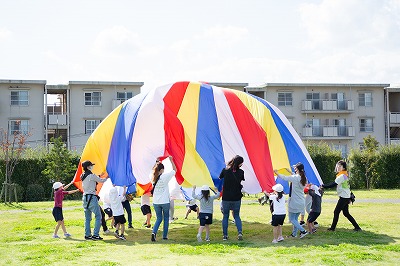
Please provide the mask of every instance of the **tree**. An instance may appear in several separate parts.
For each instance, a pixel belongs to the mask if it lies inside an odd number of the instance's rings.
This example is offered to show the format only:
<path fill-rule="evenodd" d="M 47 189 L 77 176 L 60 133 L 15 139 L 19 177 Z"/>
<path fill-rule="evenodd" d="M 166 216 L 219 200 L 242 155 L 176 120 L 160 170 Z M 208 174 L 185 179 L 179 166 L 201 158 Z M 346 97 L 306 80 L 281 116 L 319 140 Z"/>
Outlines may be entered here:
<path fill-rule="evenodd" d="M 363 155 L 365 162 L 365 176 L 366 186 L 368 190 L 372 187 L 374 174 L 373 171 L 375 169 L 374 165 L 376 164 L 376 153 L 379 146 L 379 142 L 373 136 L 369 135 L 367 137 L 363 138 L 364 146 Z"/>
<path fill-rule="evenodd" d="M 6 131 L 2 127 L 0 130 L 0 158 L 4 160 L 5 164 L 5 170 L 0 169 L 1 174 L 5 176 L 0 196 L 0 201 L 3 200 L 3 194 L 4 196 L 4 202 L 12 202 L 12 192 L 14 192 L 14 198 L 17 203 L 18 201 L 17 192 L 15 184 L 11 182 L 11 177 L 15 168 L 19 161 L 24 151 L 24 148 L 27 138 L 32 134 L 28 133 L 24 133 L 20 131 L 16 131 L 11 135 Z"/>
<path fill-rule="evenodd" d="M 50 183 L 57 181 L 61 182 L 65 184 L 70 182 L 76 170 L 76 165 L 73 164 L 73 156 L 69 150 L 65 146 L 62 140 L 61 136 L 57 138 L 51 138 L 50 140 L 53 144 L 53 146 L 46 158 L 46 168 L 41 173 L 47 177 Z"/>

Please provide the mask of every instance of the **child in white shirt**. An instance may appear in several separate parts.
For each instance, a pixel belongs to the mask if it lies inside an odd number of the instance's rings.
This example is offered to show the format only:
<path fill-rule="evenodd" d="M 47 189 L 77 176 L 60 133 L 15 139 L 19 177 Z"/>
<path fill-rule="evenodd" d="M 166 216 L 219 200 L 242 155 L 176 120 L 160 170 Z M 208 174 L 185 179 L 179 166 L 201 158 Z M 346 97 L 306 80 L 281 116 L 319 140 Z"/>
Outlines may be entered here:
<path fill-rule="evenodd" d="M 110 189 L 109 196 L 110 203 L 113 215 L 115 228 L 116 229 L 115 234 L 116 237 L 122 240 L 126 240 L 124 233 L 126 220 L 124 216 L 124 211 L 122 203 L 125 199 L 126 190 L 126 186 L 124 186 L 123 194 L 122 195 L 118 195 L 118 190 L 114 185 L 114 187 Z M 121 227 L 121 234 L 119 234 L 119 230 Z"/>

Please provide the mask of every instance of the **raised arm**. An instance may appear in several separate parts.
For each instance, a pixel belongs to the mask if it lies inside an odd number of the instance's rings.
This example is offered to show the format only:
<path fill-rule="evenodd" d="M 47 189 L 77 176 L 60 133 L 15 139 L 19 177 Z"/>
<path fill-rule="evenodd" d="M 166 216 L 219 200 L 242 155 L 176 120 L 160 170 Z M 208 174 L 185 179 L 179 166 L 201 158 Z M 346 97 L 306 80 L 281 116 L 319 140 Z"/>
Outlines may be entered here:
<path fill-rule="evenodd" d="M 172 167 L 172 168 L 176 173 L 177 169 L 176 166 L 173 160 L 173 157 L 171 156 L 169 156 L 169 159 L 171 163 Z"/>

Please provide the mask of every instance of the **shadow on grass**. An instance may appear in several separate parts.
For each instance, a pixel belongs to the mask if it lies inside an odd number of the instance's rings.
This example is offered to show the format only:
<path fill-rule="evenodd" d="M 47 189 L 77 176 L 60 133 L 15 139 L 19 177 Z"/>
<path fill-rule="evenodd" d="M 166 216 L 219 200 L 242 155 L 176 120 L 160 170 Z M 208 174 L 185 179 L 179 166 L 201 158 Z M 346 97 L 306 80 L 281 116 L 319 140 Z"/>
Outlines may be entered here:
<path fill-rule="evenodd" d="M 302 239 L 298 238 L 285 238 L 285 240 L 277 244 L 272 244 L 272 226 L 265 223 L 243 221 L 244 240 L 241 241 L 237 240 L 237 233 L 235 224 L 229 223 L 229 238 L 226 242 L 222 240 L 222 235 L 221 220 L 214 219 L 213 225 L 210 225 L 211 232 L 210 234 L 211 242 L 198 242 L 196 238 L 198 227 L 198 223 L 194 224 L 192 219 L 188 224 L 187 220 L 180 220 L 170 224 L 169 229 L 168 240 L 163 240 L 162 235 L 163 223 L 159 228 L 156 242 L 150 242 L 152 229 L 143 228 L 127 229 L 125 235 L 128 239 L 124 241 L 116 238 L 111 234 L 103 236 L 104 241 L 93 241 L 75 238 L 70 238 L 69 240 L 81 242 L 87 242 L 87 245 L 91 245 L 97 242 L 103 242 L 116 245 L 122 245 L 131 246 L 147 244 L 162 245 L 172 245 L 171 248 L 175 253 L 173 246 L 178 245 L 181 249 L 183 245 L 185 248 L 202 249 L 208 249 L 210 245 L 220 254 L 224 247 L 229 247 L 230 250 L 244 248 L 257 248 L 269 246 L 274 247 L 296 247 L 301 248 L 308 247 L 323 248 L 341 245 L 355 245 L 369 247 L 369 246 L 386 245 L 396 242 L 397 238 L 382 234 L 366 231 L 356 232 L 350 229 L 343 229 L 339 228 L 334 232 L 327 231 L 327 227 L 320 227 L 315 234 L 309 234 Z M 291 234 L 292 226 L 286 223 L 283 227 L 283 236 Z M 202 233 L 204 238 L 205 232 Z"/>

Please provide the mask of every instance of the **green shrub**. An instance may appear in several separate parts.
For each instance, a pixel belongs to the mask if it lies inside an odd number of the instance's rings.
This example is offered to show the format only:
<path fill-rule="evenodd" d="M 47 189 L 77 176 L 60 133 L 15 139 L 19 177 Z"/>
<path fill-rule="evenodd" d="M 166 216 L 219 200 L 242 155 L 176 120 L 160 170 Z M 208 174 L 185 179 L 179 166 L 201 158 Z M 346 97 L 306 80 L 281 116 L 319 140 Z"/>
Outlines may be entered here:
<path fill-rule="evenodd" d="M 380 188 L 384 189 L 389 188 L 400 188 L 400 145 L 391 145 L 387 146 L 383 146 L 380 151 L 377 157 L 376 168 L 375 167 L 376 183 L 375 181 L 376 188 Z"/>
<path fill-rule="evenodd" d="M 338 160 L 342 159 L 340 151 L 334 150 L 326 143 L 321 142 L 317 144 L 311 144 L 307 145 L 307 149 L 324 183 L 328 183 L 333 181 L 335 177 L 335 171 L 334 173 L 335 166 Z"/>
<path fill-rule="evenodd" d="M 38 184 L 31 184 L 27 186 L 26 191 L 26 201 L 31 202 L 36 201 L 40 201 L 44 200 L 44 189 L 42 185 Z"/>

